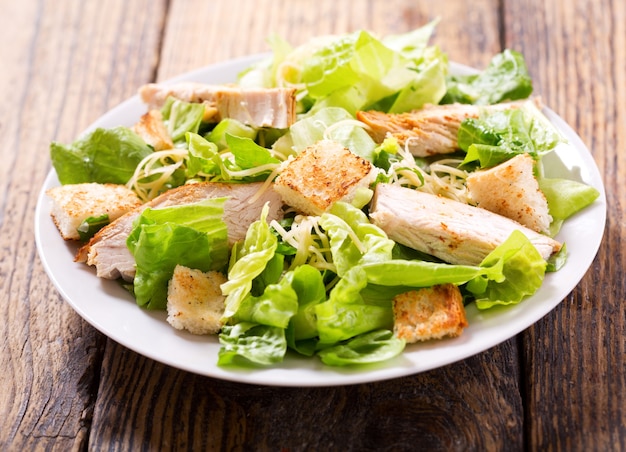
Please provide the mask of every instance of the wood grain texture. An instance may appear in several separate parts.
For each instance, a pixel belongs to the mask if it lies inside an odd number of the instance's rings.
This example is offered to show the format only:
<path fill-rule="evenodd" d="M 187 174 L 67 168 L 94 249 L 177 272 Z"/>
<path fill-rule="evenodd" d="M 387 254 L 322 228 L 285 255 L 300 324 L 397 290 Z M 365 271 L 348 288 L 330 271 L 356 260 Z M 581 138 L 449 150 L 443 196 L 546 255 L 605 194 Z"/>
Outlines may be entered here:
<path fill-rule="evenodd" d="M 622 150 L 626 145 L 626 5 L 620 1 L 599 2 L 588 0 L 577 0 L 573 2 L 506 2 L 505 14 L 506 45 L 521 49 L 525 55 L 538 90 L 547 104 L 556 111 L 577 131 L 592 153 L 603 176 L 607 195 L 608 213 L 604 241 L 592 266 L 582 281 L 558 308 L 528 330 L 524 340 L 525 367 L 528 371 L 527 385 L 528 397 L 528 441 L 537 450 L 626 450 L 626 375 L 624 359 L 626 355 L 626 313 L 624 306 L 626 287 L 623 244 L 626 228 L 624 213 L 626 161 Z M 535 21 L 519 21 L 522 14 L 536 17 Z"/>
<path fill-rule="evenodd" d="M 3 68 L 0 75 L 0 132 L 2 136 L 0 175 L 0 297 L 3 307 L 0 318 L 2 384 L 0 388 L 0 450 L 83 449 L 89 435 L 91 416 L 96 399 L 101 357 L 105 338 L 84 322 L 61 298 L 47 277 L 37 256 L 33 236 L 34 213 L 39 190 L 50 167 L 49 145 L 52 140 L 71 141 L 92 121 L 133 92 L 138 84 L 153 77 L 161 25 L 148 16 L 139 21 L 128 15 L 144 9 L 158 9 L 153 2 L 133 2 L 134 10 L 123 1 L 84 2 L 80 1 L 38 2 L 15 2 L 2 0 L 0 5 L 0 59 Z"/>
<path fill-rule="evenodd" d="M 217 380 L 180 371 L 155 362 L 110 342 L 105 354 L 101 380 L 100 402 L 96 407 L 89 445 L 90 450 L 132 450 L 148 445 L 150 450 L 343 450 L 347 451 L 382 450 L 443 450 L 448 451 L 521 449 L 523 424 L 520 414 L 522 409 L 517 380 L 510 377 L 517 374 L 517 345 L 512 339 L 488 352 L 439 370 L 387 382 L 328 388 L 283 388 L 249 385 Z"/>

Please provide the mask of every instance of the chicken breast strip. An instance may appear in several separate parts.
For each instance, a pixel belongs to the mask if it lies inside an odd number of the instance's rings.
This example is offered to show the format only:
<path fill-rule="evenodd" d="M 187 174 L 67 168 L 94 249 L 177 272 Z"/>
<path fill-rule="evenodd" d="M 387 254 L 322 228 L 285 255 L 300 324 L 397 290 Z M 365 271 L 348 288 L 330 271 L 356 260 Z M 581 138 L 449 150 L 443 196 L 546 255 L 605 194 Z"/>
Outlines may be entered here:
<path fill-rule="evenodd" d="M 182 82 L 177 84 L 169 85 L 152 83 L 142 86 L 139 91 L 139 95 L 143 102 L 147 104 L 150 109 L 160 109 L 169 96 L 184 101 L 194 103 L 205 103 L 207 108 L 206 118 L 217 122 L 225 118 L 232 118 L 254 127 L 268 127 L 282 129 L 289 128 L 296 120 L 296 109 L 295 88 L 244 88 L 227 85 L 212 85 L 193 82 Z"/>
<path fill-rule="evenodd" d="M 369 127 L 368 133 L 379 144 L 389 135 L 397 139 L 401 146 L 408 145 L 408 149 L 414 156 L 424 157 L 455 152 L 458 148 L 457 136 L 461 123 L 467 118 L 478 118 L 482 111 L 509 109 L 520 107 L 525 101 L 518 101 L 485 106 L 461 104 L 437 105 L 426 105 L 422 109 L 404 113 L 394 114 L 389 114 L 377 111 L 359 111 L 356 115 L 357 119 Z M 539 105 L 539 99 L 534 100 Z"/>
<path fill-rule="evenodd" d="M 544 259 L 548 259 L 552 254 L 560 250 L 562 245 L 554 239 L 531 230 L 510 219 L 483 209 L 445 198 L 396 185 L 377 184 L 370 212 L 370 217 L 373 223 L 385 231 L 392 240 L 417 250 L 431 255 L 451 264 L 468 265 L 478 265 L 492 251 L 506 240 L 514 230 L 519 230 L 530 240 Z"/>
<path fill-rule="evenodd" d="M 281 198 L 271 187 L 254 199 L 263 183 L 233 184 L 204 182 L 186 185 L 167 191 L 153 200 L 122 216 L 96 233 L 92 239 L 78 251 L 75 260 L 96 267 L 97 276 L 106 279 L 122 278 L 127 281 L 133 281 L 136 272 L 134 258 L 126 246 L 126 241 L 132 229 L 133 222 L 146 207 L 156 208 L 188 204 L 210 198 L 229 197 L 224 206 L 224 220 L 227 226 L 229 246 L 244 238 L 250 224 L 259 219 L 264 203 L 269 202 L 268 222 L 274 219 L 281 220 L 283 203 Z"/>

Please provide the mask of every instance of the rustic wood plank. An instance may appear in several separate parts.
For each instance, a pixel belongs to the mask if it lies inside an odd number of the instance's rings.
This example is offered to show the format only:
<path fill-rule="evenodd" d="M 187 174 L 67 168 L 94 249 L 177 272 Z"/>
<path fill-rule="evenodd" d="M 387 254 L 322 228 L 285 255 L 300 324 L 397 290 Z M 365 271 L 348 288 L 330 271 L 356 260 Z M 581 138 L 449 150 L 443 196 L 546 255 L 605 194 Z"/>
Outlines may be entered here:
<path fill-rule="evenodd" d="M 529 445 L 532 450 L 626 450 L 626 397 L 623 392 L 626 387 L 626 316 L 623 305 L 626 294 L 626 283 L 622 277 L 625 267 L 622 241 L 626 231 L 624 216 L 626 158 L 621 150 L 626 146 L 626 54 L 626 5 L 620 1 L 577 0 L 572 2 L 549 2 L 526 0 L 505 2 L 506 45 L 520 49 L 525 54 L 538 89 L 547 104 L 563 117 L 579 134 L 590 149 L 603 176 L 607 193 L 608 215 L 604 241 L 592 266 L 580 284 L 558 308 L 528 330 L 524 340 L 525 367 L 531 371 L 527 378 L 528 412 L 533 413 L 528 419 Z M 533 21 L 519 21 L 522 16 L 535 17 Z"/>
<path fill-rule="evenodd" d="M 90 449 L 175 448 L 243 450 L 256 449 L 321 450 L 331 448 L 337 450 L 410 450 L 418 444 L 429 450 L 466 450 L 472 447 L 483 450 L 521 449 L 523 445 L 523 410 L 520 392 L 517 341 L 513 339 L 485 353 L 448 367 L 423 374 L 387 382 L 332 388 L 277 388 L 238 384 L 189 374 L 149 360 L 111 342 L 104 355 L 99 399 L 89 444 Z M 197 1 L 171 1 L 157 77 L 161 80 L 219 61 L 269 50 L 264 39 L 273 31 L 296 45 L 315 35 L 343 32 L 366 28 L 381 34 L 405 32 L 439 16 L 442 20 L 435 39 L 453 60 L 484 67 L 500 45 L 497 1 L 446 2 L 445 6 L 426 1 L 408 2 L 398 0 L 360 2 L 262 0 L 254 3 L 242 0 L 204 2 Z"/>
<path fill-rule="evenodd" d="M 518 373 L 516 340 L 511 340 L 487 352 L 439 370 L 386 382 L 327 388 L 282 388 L 241 384 L 204 377 L 177 370 L 145 358 L 119 345 L 108 346 L 105 353 L 100 394 L 89 444 L 89 450 L 127 450 L 149 445 L 151 449 L 232 450 L 412 450 L 418 446 L 424 450 L 518 450 L 522 448 L 522 407 L 517 380 L 513 377 Z"/>
<path fill-rule="evenodd" d="M 70 141 L 93 120 L 134 91 L 139 83 L 147 81 L 153 76 L 164 4 L 148 1 L 128 3 L 114 0 L 95 3 L 69 0 L 54 2 L 15 2 L 4 0 L 0 2 L 0 59 L 2 63 L 0 74 L 0 131 L 4 139 L 0 151 L 0 225 L 0 298 L 3 302 L 0 321 L 2 385 L 0 392 L 0 450 L 61 450 L 82 449 L 86 445 L 97 388 L 104 338 L 78 316 L 60 297 L 45 274 L 36 252 L 33 237 L 34 212 L 38 193 L 50 166 L 48 149 L 51 140 Z M 144 17 L 138 12 L 149 10 L 155 14 Z"/>

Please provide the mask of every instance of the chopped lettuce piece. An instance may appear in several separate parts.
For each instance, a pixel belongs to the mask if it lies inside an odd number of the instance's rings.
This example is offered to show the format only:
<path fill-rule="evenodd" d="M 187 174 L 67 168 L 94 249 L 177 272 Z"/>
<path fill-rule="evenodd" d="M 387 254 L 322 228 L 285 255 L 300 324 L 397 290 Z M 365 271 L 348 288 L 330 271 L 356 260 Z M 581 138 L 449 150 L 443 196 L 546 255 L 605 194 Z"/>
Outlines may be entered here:
<path fill-rule="evenodd" d="M 565 220 L 594 202 L 600 195 L 599 191 L 593 187 L 573 180 L 552 178 L 539 178 L 539 185 L 548 202 L 550 214 L 556 219 L 561 220 Z"/>
<path fill-rule="evenodd" d="M 135 169 L 142 160 L 153 152 L 152 148 L 130 129 L 126 127 L 119 126 L 110 129 L 98 128 L 68 145 L 53 142 L 50 147 L 51 160 L 61 184 L 74 184 L 90 182 L 124 184 L 133 176 Z"/>
<path fill-rule="evenodd" d="M 480 309 L 487 309 L 496 305 L 502 305 L 517 304 L 525 298 L 534 294 L 540 287 L 544 279 L 547 263 L 525 235 L 519 231 L 514 231 L 508 239 L 488 255 L 480 265 L 486 267 L 502 262 L 505 279 L 501 281 L 474 280 L 467 284 L 467 289 L 476 296 L 475 304 Z"/>
<path fill-rule="evenodd" d="M 319 223 L 329 236 L 333 261 L 337 269 L 337 274 L 341 277 L 350 269 L 358 265 L 375 262 L 387 261 L 391 259 L 392 251 L 395 244 L 380 228 L 372 224 L 363 212 L 350 204 L 339 202 L 333 206 L 329 212 L 322 215 Z"/>
<path fill-rule="evenodd" d="M 223 208 L 226 198 L 214 198 L 191 204 L 156 209 L 146 208 L 133 224 L 133 228 L 127 240 L 127 245 L 135 259 L 137 271 L 134 281 L 134 293 L 138 305 L 150 309 L 165 309 L 167 302 L 167 286 L 177 264 L 204 271 L 223 269 L 228 261 L 227 227 L 223 220 Z"/>
<path fill-rule="evenodd" d="M 265 205 L 261 214 L 261 218 L 253 223 L 249 228 L 241 248 L 237 250 L 237 260 L 232 263 L 228 273 L 228 281 L 221 286 L 222 292 L 226 297 L 223 320 L 227 321 L 236 314 L 242 302 L 251 292 L 254 278 L 261 274 L 274 255 L 277 245 L 277 238 L 272 232 L 266 220 L 269 207 Z"/>
<path fill-rule="evenodd" d="M 244 138 L 255 139 L 257 135 L 257 130 L 233 118 L 225 118 L 218 123 L 206 136 L 207 140 L 215 144 L 219 150 L 227 149 L 228 145 L 226 139 L 226 135 L 228 134 Z"/>
<path fill-rule="evenodd" d="M 166 127 L 173 142 L 177 145 L 181 144 L 185 142 L 185 136 L 187 132 L 198 133 L 205 111 L 205 107 L 203 103 L 192 103 L 183 101 L 169 97 L 161 110 Z"/>
<path fill-rule="evenodd" d="M 221 347 L 218 353 L 218 365 L 222 366 L 233 365 L 241 366 L 250 365 L 265 366 L 275 364 L 282 361 L 287 349 L 284 329 L 277 327 L 246 322 L 242 322 L 237 324 L 224 326 L 219 337 Z"/>
<path fill-rule="evenodd" d="M 527 101 L 519 108 L 495 111 L 481 115 L 478 119 L 470 118 L 463 121 L 458 133 L 458 143 L 460 148 L 467 152 L 463 164 L 467 164 L 478 161 L 481 168 L 491 167 L 522 153 L 528 153 L 537 158 L 552 150 L 559 144 L 565 141 L 561 134 L 547 119 L 532 101 Z"/>
<path fill-rule="evenodd" d="M 369 161 L 373 160 L 376 144 L 363 128 L 354 123 L 354 119 L 346 110 L 336 107 L 329 107 L 318 111 L 314 114 L 303 119 L 292 125 L 289 131 L 282 139 L 277 142 L 279 149 L 287 154 L 300 152 L 312 144 L 325 138 L 331 139 L 341 144 L 356 154 Z M 282 149 L 279 144 L 287 142 L 291 149 Z"/>
<path fill-rule="evenodd" d="M 467 75 L 453 75 L 448 78 L 447 85 L 447 91 L 441 103 L 447 104 L 452 103 L 479 104 L 483 105 L 528 98 L 533 91 L 532 80 L 529 74 L 522 54 L 514 50 L 506 49 L 501 53 L 494 56 L 486 69 L 482 73 Z"/>
<path fill-rule="evenodd" d="M 345 366 L 361 364 L 369 364 L 388 360 L 400 354 L 405 349 L 405 340 L 395 337 L 390 330 L 381 329 L 360 335 L 352 339 L 328 348 L 321 350 L 318 354 L 324 364 L 332 366 Z"/>
<path fill-rule="evenodd" d="M 102 228 L 110 223 L 110 219 L 108 214 L 104 214 L 96 217 L 91 216 L 87 218 L 77 227 L 77 231 L 81 242 L 86 242 L 97 232 Z"/>

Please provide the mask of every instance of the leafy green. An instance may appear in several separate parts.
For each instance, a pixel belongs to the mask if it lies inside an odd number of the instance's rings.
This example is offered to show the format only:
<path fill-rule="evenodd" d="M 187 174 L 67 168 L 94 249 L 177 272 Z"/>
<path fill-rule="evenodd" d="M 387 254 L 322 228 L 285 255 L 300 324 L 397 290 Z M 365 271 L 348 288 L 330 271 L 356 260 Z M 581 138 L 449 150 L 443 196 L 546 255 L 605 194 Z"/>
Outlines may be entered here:
<path fill-rule="evenodd" d="M 167 285 L 177 264 L 204 271 L 221 269 L 226 265 L 228 258 L 227 229 L 222 219 L 224 204 L 227 198 L 214 198 L 195 203 L 158 209 L 146 208 L 133 224 L 133 228 L 127 240 L 127 245 L 134 257 L 137 269 L 134 281 L 134 293 L 138 304 L 149 309 L 165 309 L 167 300 Z"/>
<path fill-rule="evenodd" d="M 362 211 L 347 203 L 338 202 L 331 208 L 329 212 L 322 215 L 319 222 L 329 236 L 333 261 L 337 269 L 337 273 L 340 277 L 345 275 L 350 268 L 368 263 L 386 261 L 390 260 L 395 242 L 389 239 L 385 233 L 378 227 L 372 224 Z"/>
<path fill-rule="evenodd" d="M 446 91 L 447 57 L 436 47 L 427 45 L 435 26 L 436 20 L 417 30 L 381 39 L 365 31 L 317 39 L 293 49 L 285 40 L 273 38 L 270 43 L 274 52 L 272 59 L 262 61 L 241 76 L 240 83 L 246 86 L 297 86 L 300 112 L 316 111 L 329 107 L 341 107 L 353 115 L 357 110 L 385 106 L 384 111 L 405 111 L 420 107 L 426 103 L 438 103 Z"/>
<path fill-rule="evenodd" d="M 77 227 L 77 231 L 79 235 L 81 242 L 86 242 L 97 232 L 102 228 L 110 223 L 110 219 L 108 214 L 104 214 L 96 217 L 92 216 L 87 218 Z"/>
<path fill-rule="evenodd" d="M 476 306 L 480 309 L 486 309 L 498 305 L 517 304 L 526 297 L 533 295 L 543 282 L 547 264 L 535 247 L 523 233 L 515 230 L 507 240 L 488 255 L 479 266 L 488 267 L 496 265 L 501 262 L 503 266 L 504 279 L 499 281 L 494 280 L 478 279 L 471 281 L 466 288 L 476 296 Z"/>
<path fill-rule="evenodd" d="M 313 143 L 328 138 L 341 144 L 356 154 L 372 162 L 376 144 L 363 128 L 355 124 L 353 118 L 346 110 L 336 107 L 330 107 L 322 109 L 311 115 L 304 118 L 292 125 L 286 135 L 276 143 L 275 147 L 287 154 L 300 152 Z M 327 133 L 327 128 L 334 126 L 331 131 Z M 287 147 L 283 144 L 287 142 Z"/>
<path fill-rule="evenodd" d="M 594 202 L 600 195 L 599 191 L 593 187 L 573 180 L 556 178 L 539 178 L 539 185 L 548 202 L 550 214 L 556 219 L 561 220 L 565 220 Z"/>
<path fill-rule="evenodd" d="M 216 125 L 211 132 L 206 135 L 206 139 L 217 146 L 218 150 L 222 150 L 228 147 L 226 139 L 227 134 L 244 138 L 248 138 L 253 140 L 256 138 L 258 131 L 251 127 L 233 118 L 225 118 Z"/>
<path fill-rule="evenodd" d="M 354 338 L 339 344 L 322 350 L 318 353 L 323 363 L 327 365 L 336 366 L 343 366 L 373 363 L 388 360 L 400 354 L 405 349 L 405 340 L 396 338 L 390 330 L 381 329 L 360 335 Z"/>
<path fill-rule="evenodd" d="M 564 141 L 563 137 L 541 112 L 532 101 L 526 101 L 518 108 L 502 110 L 486 111 L 477 119 L 469 118 L 463 121 L 458 132 L 458 143 L 460 148 L 467 152 L 463 164 L 467 164 L 478 161 L 481 168 L 494 166 L 519 154 L 528 153 L 538 159 Z"/>
<path fill-rule="evenodd" d="M 234 325 L 225 325 L 219 336 L 221 346 L 218 356 L 218 365 L 222 366 L 233 365 L 271 365 L 282 361 L 287 349 L 287 345 L 283 328 L 276 327 L 248 322 L 242 322 Z"/>
<path fill-rule="evenodd" d="M 187 132 L 198 133 L 201 125 L 205 110 L 204 103 L 192 103 L 183 101 L 169 97 L 161 109 L 165 125 L 172 140 L 176 144 L 185 143 L 185 136 Z"/>
<path fill-rule="evenodd" d="M 254 278 L 261 274 L 274 255 L 277 245 L 277 238 L 271 231 L 266 219 L 268 214 L 268 206 L 265 205 L 261 214 L 261 218 L 253 223 L 249 228 L 243 243 L 237 254 L 237 260 L 232 263 L 228 273 L 228 281 L 221 286 L 222 292 L 226 297 L 223 319 L 225 322 L 236 314 L 242 302 L 251 292 Z"/>
<path fill-rule="evenodd" d="M 447 78 L 447 92 L 440 103 L 447 104 L 455 102 L 469 104 L 480 104 L 485 105 L 527 98 L 533 91 L 532 80 L 529 74 L 522 54 L 514 50 L 506 49 L 501 53 L 494 56 L 486 69 L 482 73 L 467 75 L 452 75 Z"/>
<path fill-rule="evenodd" d="M 132 177 L 137 166 L 144 158 L 152 153 L 153 149 L 129 128 L 120 126 L 109 129 L 98 128 L 68 145 L 64 145 L 57 142 L 51 143 L 50 149 L 51 159 L 61 184 L 74 184 L 90 182 L 124 184 Z"/>

